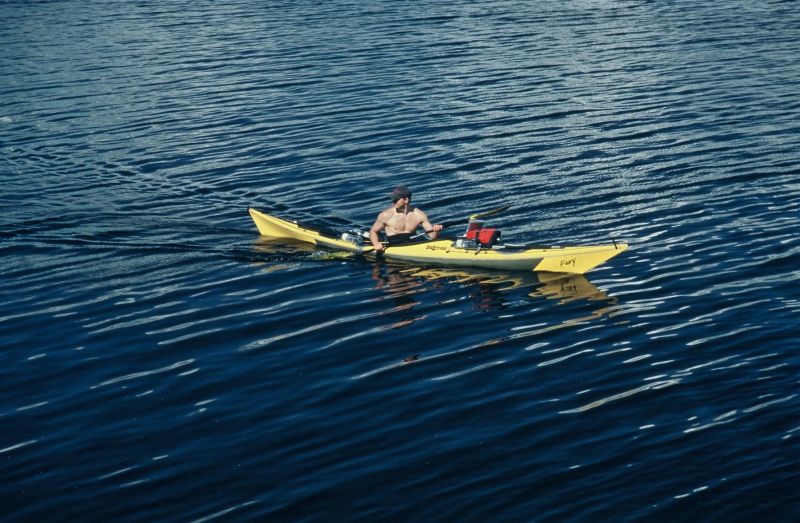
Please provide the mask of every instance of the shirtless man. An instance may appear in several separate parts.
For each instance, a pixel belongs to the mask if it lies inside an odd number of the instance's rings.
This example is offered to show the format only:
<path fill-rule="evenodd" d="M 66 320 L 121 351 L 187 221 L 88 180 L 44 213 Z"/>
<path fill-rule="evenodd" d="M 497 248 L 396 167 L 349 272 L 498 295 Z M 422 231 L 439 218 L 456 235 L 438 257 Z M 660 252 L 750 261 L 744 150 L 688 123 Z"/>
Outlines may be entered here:
<path fill-rule="evenodd" d="M 391 194 L 393 205 L 379 214 L 369 233 L 370 239 L 375 251 L 381 252 L 385 247 L 379 240 L 378 233 L 385 228 L 389 245 L 409 240 L 420 224 L 427 233 L 430 239 L 435 239 L 442 228 L 440 224 L 432 225 L 427 216 L 421 209 L 413 207 L 410 204 L 412 194 L 408 187 L 402 185 L 395 188 Z"/>

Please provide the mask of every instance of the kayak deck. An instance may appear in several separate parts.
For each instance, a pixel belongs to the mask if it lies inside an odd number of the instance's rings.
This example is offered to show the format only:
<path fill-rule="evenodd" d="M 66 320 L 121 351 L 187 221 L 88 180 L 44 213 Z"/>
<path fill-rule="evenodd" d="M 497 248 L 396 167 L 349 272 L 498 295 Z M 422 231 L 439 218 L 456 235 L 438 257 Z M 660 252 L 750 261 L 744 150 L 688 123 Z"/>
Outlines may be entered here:
<path fill-rule="evenodd" d="M 459 247 L 453 239 L 427 240 L 387 247 L 383 252 L 387 260 L 422 264 L 458 266 L 466 267 L 582 274 L 618 255 L 628 248 L 627 243 L 619 242 L 603 245 L 564 247 L 531 247 L 498 245 L 488 248 Z M 291 221 L 271 216 L 251 208 L 249 212 L 261 235 L 272 238 L 282 238 L 305 242 L 327 248 L 365 254 L 374 251 L 371 245 L 361 245 L 336 237 L 329 233 Z"/>

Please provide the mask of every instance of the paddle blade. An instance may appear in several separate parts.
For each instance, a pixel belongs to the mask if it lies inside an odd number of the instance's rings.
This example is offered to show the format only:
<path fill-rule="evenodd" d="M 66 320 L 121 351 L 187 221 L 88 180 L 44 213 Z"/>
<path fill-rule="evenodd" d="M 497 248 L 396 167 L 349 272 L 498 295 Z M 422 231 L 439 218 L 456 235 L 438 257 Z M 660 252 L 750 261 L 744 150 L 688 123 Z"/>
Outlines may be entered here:
<path fill-rule="evenodd" d="M 511 205 L 504 205 L 506 206 L 499 207 L 491 210 L 473 214 L 469 216 L 468 220 L 474 220 L 479 219 L 496 214 L 500 213 L 505 211 L 511 207 Z"/>
<path fill-rule="evenodd" d="M 507 205 L 493 209 L 476 213 L 469 215 L 465 220 L 464 218 L 455 220 L 445 221 L 440 224 L 445 228 L 457 225 L 463 224 L 472 220 L 476 220 L 484 217 L 494 215 L 502 212 L 510 208 L 512 205 Z"/>

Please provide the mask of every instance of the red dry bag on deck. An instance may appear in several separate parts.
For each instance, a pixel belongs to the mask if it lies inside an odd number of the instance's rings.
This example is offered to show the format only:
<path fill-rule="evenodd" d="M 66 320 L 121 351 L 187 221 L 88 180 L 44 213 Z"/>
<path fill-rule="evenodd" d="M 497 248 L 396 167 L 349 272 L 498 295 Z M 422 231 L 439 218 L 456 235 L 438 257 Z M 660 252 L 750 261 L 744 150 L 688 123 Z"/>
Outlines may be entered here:
<path fill-rule="evenodd" d="M 469 224 L 465 237 L 466 239 L 475 240 L 481 247 L 491 247 L 500 236 L 501 232 L 494 228 L 483 228 L 482 222 L 478 221 L 471 221 Z"/>

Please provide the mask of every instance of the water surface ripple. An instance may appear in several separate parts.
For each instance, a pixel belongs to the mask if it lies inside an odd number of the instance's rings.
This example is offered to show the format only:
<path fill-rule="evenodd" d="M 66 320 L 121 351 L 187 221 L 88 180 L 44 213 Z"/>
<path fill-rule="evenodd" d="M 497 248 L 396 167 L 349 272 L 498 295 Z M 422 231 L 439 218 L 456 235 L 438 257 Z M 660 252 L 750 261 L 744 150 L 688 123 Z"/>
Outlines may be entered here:
<path fill-rule="evenodd" d="M 0 293 L 0 518 L 15 521 L 415 520 L 420 521 L 797 521 L 800 517 L 796 487 L 800 455 L 798 319 L 800 312 L 800 209 L 798 12 L 792 2 L 480 1 L 452 5 L 433 2 L 115 2 L 58 0 L 2 2 L 0 70 Z M 511 203 L 511 210 L 492 220 L 512 241 L 559 245 L 626 240 L 632 249 L 584 276 L 487 272 L 384 264 L 261 240 L 245 211 L 249 207 L 340 228 L 370 225 L 396 183 L 412 185 L 416 201 L 438 222 Z"/>

